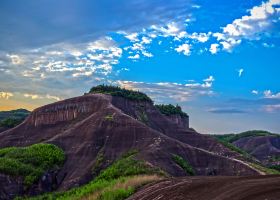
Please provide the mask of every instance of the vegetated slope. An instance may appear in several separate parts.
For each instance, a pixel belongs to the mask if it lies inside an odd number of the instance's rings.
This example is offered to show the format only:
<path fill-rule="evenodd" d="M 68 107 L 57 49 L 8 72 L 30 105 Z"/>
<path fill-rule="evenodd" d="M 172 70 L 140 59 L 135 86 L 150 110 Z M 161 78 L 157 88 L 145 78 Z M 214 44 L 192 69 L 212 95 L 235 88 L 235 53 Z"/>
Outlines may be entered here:
<path fill-rule="evenodd" d="M 171 179 L 164 180 L 157 183 L 151 184 L 146 186 L 129 198 L 128 200 L 175 200 L 186 200 L 184 199 L 193 200 L 243 200 L 265 200 L 263 199 L 272 200 L 280 200 L 280 176 L 271 176 L 261 176 L 239 177 L 190 177 Z"/>
<path fill-rule="evenodd" d="M 271 133 L 266 131 L 256 130 L 252 131 L 249 131 L 238 134 L 234 134 L 216 135 L 214 136 L 221 140 L 228 142 L 241 149 L 259 160 L 265 165 L 279 165 L 280 163 L 280 135 Z"/>
<path fill-rule="evenodd" d="M 0 132 L 2 132 L 9 129 L 14 127 L 23 122 L 26 117 L 30 114 L 30 111 L 29 111 L 25 109 L 16 109 L 18 110 L 4 111 L 0 111 Z"/>
<path fill-rule="evenodd" d="M 245 163 L 228 157 L 229 154 L 236 155 L 234 153 L 218 143 L 211 137 L 202 135 L 191 129 L 185 129 L 182 118 L 171 118 L 160 113 L 158 109 L 154 107 L 151 101 L 129 99 L 122 97 L 103 94 L 88 94 L 83 96 L 70 99 L 44 106 L 33 111 L 23 123 L 16 127 L 0 134 L 0 147 L 19 146 L 25 146 L 42 142 L 55 144 L 64 150 L 66 156 L 66 160 L 64 165 L 55 178 L 59 186 L 58 190 L 64 190 L 87 183 L 103 169 L 107 167 L 123 154 L 130 150 L 138 150 L 137 159 L 146 161 L 149 165 L 161 168 L 169 174 L 175 176 L 184 176 L 189 174 L 178 163 L 174 161 L 173 155 L 178 155 L 190 165 L 196 175 L 249 175 L 258 174 L 258 171 L 249 166 Z"/>

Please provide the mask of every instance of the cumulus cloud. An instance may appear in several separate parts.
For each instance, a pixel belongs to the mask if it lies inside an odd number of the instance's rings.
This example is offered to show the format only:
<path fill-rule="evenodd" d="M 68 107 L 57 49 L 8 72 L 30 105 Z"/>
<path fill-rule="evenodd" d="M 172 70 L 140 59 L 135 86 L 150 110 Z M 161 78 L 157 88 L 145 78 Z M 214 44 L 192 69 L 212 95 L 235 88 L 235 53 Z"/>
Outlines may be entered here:
<path fill-rule="evenodd" d="M 13 93 L 9 92 L 0 91 L 0 99 L 4 99 L 8 100 L 10 98 L 14 96 Z"/>
<path fill-rule="evenodd" d="M 241 18 L 235 20 L 231 23 L 222 28 L 222 33 L 214 33 L 213 36 L 216 37 L 225 50 L 230 51 L 235 46 L 241 43 L 242 39 L 250 39 L 250 40 L 259 38 L 259 34 L 261 34 L 267 31 L 272 27 L 277 25 L 280 21 L 280 12 L 279 10 L 280 0 L 270 0 L 263 2 L 259 6 L 255 6 L 249 10 L 249 14 L 241 17 Z"/>
<path fill-rule="evenodd" d="M 183 44 L 181 45 L 176 48 L 175 47 L 175 51 L 180 52 L 178 53 L 183 53 L 184 55 L 189 56 L 191 53 L 191 45 L 189 44 Z"/>

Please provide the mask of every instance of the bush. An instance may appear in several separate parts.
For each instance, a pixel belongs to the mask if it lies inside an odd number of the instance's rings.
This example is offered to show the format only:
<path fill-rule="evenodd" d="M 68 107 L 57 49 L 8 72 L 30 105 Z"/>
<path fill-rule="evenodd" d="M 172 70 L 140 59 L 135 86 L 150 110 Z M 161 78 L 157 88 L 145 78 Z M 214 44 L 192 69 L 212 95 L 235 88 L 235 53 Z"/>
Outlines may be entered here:
<path fill-rule="evenodd" d="M 123 88 L 117 87 L 119 86 L 97 85 L 99 86 L 92 87 L 89 92 L 90 93 L 96 93 L 109 94 L 113 96 L 117 96 L 126 98 L 131 100 L 144 101 L 153 102 L 147 95 L 141 92 L 137 91 L 129 90 Z"/>
<path fill-rule="evenodd" d="M 186 173 L 192 176 L 196 174 L 195 173 L 192 167 L 188 162 L 178 155 L 174 154 L 172 154 L 172 158 Z"/>
<path fill-rule="evenodd" d="M 36 181 L 42 176 L 45 171 L 52 169 L 57 168 L 62 165 L 65 159 L 64 153 L 61 149 L 54 145 L 50 144 L 37 144 L 27 147 L 11 147 L 0 149 L 0 173 L 2 173 L 13 176 L 20 176 L 24 177 L 25 183 L 26 185 L 30 185 Z"/>
<path fill-rule="evenodd" d="M 184 112 L 182 110 L 180 106 L 178 105 L 175 106 L 171 104 L 166 105 L 162 104 L 158 105 L 155 105 L 158 110 L 163 114 L 168 116 L 177 114 L 183 117 L 188 117 L 188 115 Z"/>

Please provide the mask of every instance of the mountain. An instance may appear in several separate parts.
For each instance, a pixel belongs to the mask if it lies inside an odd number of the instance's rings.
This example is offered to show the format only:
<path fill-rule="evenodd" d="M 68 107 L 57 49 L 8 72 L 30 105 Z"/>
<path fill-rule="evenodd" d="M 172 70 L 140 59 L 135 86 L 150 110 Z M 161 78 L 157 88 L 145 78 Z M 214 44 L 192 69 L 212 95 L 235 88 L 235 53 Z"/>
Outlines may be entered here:
<path fill-rule="evenodd" d="M 210 136 L 197 133 L 194 129 L 189 128 L 188 115 L 184 114 L 178 106 L 174 108 L 169 107 L 162 113 L 162 109 L 157 106 L 143 93 L 112 88 L 103 88 L 93 88 L 91 92 L 79 97 L 64 100 L 35 109 L 26 119 L 23 123 L 12 129 L 0 133 L 0 146 L 3 150 L 2 156 L 6 159 L 19 159 L 14 162 L 23 162 L 22 165 L 29 164 L 29 156 L 23 159 L 12 151 L 19 151 L 7 147 L 27 147 L 34 148 L 30 145 L 41 143 L 53 144 L 65 152 L 65 161 L 63 165 L 48 164 L 49 168 L 39 162 L 33 162 L 34 171 L 41 171 L 36 175 L 42 175 L 43 170 L 47 170 L 39 181 L 35 181 L 32 186 L 24 187 L 24 181 L 17 176 L 3 173 L 0 166 L 0 184 L 10 186 L 0 190 L 0 194 L 26 195 L 32 195 L 54 190 L 64 191 L 87 183 L 96 177 L 103 170 L 107 168 L 129 151 L 137 151 L 136 160 L 142 161 L 150 167 L 159 169 L 170 176 L 177 177 L 191 175 L 253 175 L 262 174 L 259 170 L 250 165 L 246 159 L 239 154 L 227 148 Z M 36 179 L 30 171 L 32 178 Z M 25 148 L 20 149 L 29 152 Z M 33 155 L 37 155 L 35 150 Z"/>
<path fill-rule="evenodd" d="M 0 132 L 2 132 L 10 128 L 12 128 L 24 121 L 24 120 L 30 113 L 31 112 L 25 109 L 16 109 L 18 110 L 4 111 L 0 111 Z"/>
<path fill-rule="evenodd" d="M 264 165 L 269 166 L 280 165 L 280 136 L 279 134 L 271 133 L 267 131 L 258 130 L 254 130 L 252 131 L 248 131 L 237 134 L 235 134 L 215 135 L 215 137 L 222 141 L 230 143 L 245 152 L 259 160 Z"/>

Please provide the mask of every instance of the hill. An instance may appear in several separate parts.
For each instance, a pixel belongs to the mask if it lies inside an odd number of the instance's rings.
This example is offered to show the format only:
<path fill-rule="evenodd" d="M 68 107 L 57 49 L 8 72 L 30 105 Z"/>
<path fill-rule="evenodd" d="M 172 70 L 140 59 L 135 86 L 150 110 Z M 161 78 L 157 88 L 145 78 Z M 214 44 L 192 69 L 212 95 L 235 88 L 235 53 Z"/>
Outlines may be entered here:
<path fill-rule="evenodd" d="M 259 160 L 262 164 L 273 168 L 280 169 L 279 165 L 280 165 L 280 134 L 271 133 L 267 131 L 257 130 L 251 130 L 253 131 L 248 131 L 237 134 L 214 135 L 219 141 L 227 145 L 231 145 L 238 150 L 255 158 Z"/>
<path fill-rule="evenodd" d="M 23 122 L 26 117 L 30 114 L 30 111 L 29 111 L 25 109 L 16 109 L 18 110 L 4 111 L 0 111 L 0 132 L 2 132 L 10 128 L 12 128 L 16 126 L 22 122 Z"/>
<path fill-rule="evenodd" d="M 23 182 L 19 172 L 18 175 L 1 172 L 0 181 L 2 185 L 10 185 L 0 191 L 0 195 L 13 194 L 9 198 L 19 195 L 33 195 L 48 191 L 63 191 L 89 183 L 97 178 L 103 170 L 108 169 L 111 173 L 116 170 L 108 168 L 125 154 L 131 151 L 137 152 L 132 160 L 141 162 L 153 169 L 157 169 L 167 175 L 176 177 L 194 175 L 252 175 L 263 174 L 259 170 L 249 164 L 246 158 L 222 145 L 210 136 L 200 134 L 186 125 L 186 116 L 176 113 L 167 114 L 163 113 L 147 98 L 132 98 L 129 91 L 122 89 L 122 93 L 103 92 L 92 88 L 91 92 L 79 97 L 64 100 L 35 109 L 26 119 L 23 123 L 12 129 L 0 133 L 0 148 L 13 147 L 26 147 L 40 143 L 48 143 L 54 145 L 63 150 L 66 158 L 64 164 L 57 168 L 45 171 L 43 176 L 28 187 Z M 113 176 L 115 182 L 119 176 Z M 97 187 L 94 182 L 92 187 Z"/>

